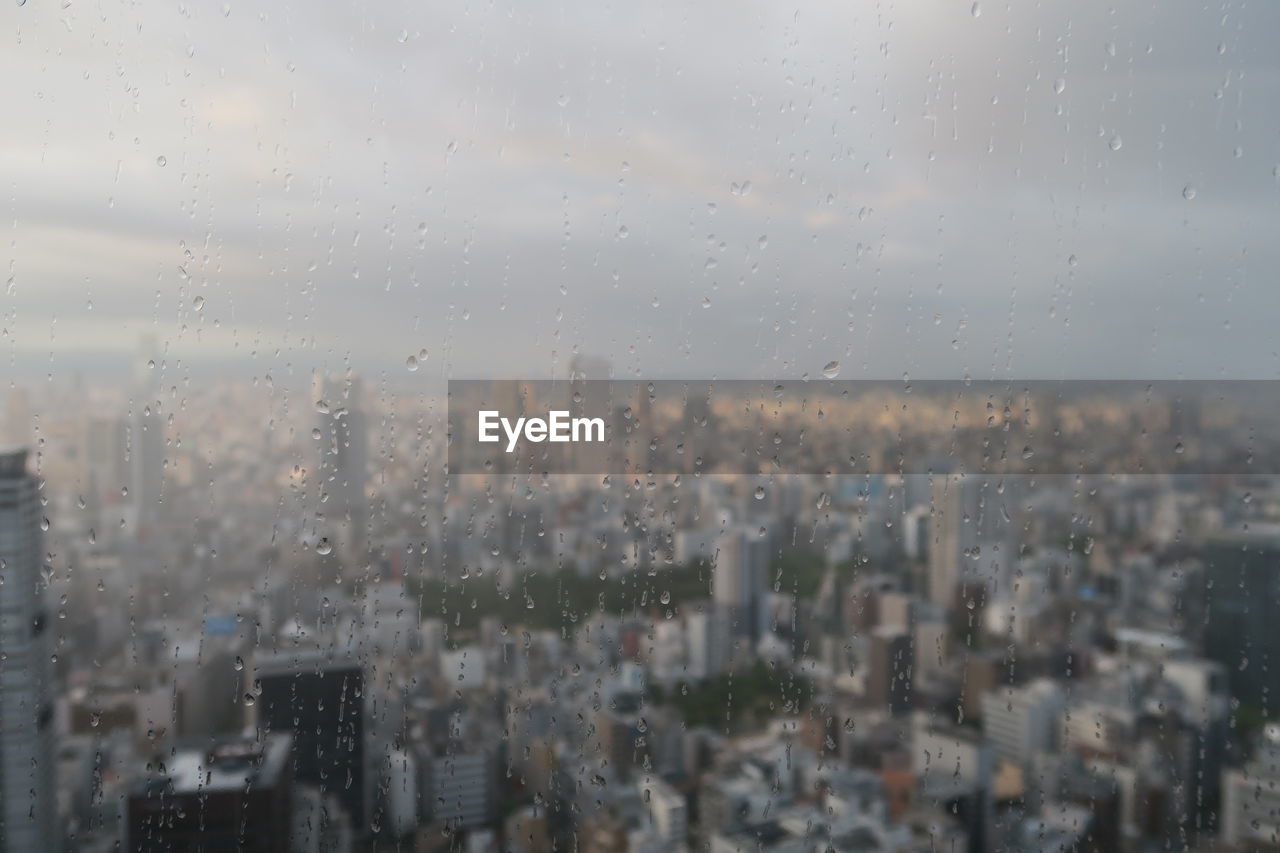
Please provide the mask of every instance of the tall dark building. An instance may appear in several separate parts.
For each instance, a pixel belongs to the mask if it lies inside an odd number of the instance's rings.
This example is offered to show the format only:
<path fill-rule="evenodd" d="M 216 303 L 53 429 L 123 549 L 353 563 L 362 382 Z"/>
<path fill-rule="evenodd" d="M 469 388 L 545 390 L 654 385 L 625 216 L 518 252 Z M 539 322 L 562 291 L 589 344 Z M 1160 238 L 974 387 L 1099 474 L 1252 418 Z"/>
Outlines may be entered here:
<path fill-rule="evenodd" d="M 1255 534 L 1220 538 L 1207 543 L 1204 550 L 1206 588 L 1205 656 L 1224 665 L 1229 678 L 1231 696 L 1275 714 L 1280 696 L 1280 631 L 1276 630 L 1280 615 L 1280 536 Z"/>
<path fill-rule="evenodd" d="M 867 697 L 876 707 L 885 708 L 894 713 L 903 713 L 911 708 L 911 693 L 910 674 L 913 668 L 913 647 L 911 635 L 901 628 L 886 626 L 874 629 L 869 639 L 867 685 Z"/>
<path fill-rule="evenodd" d="M 334 795 L 345 809 L 358 832 L 366 827 L 371 800 L 370 782 L 366 759 L 367 731 L 364 670 L 357 659 L 317 649 L 298 649 L 257 656 L 255 677 L 260 691 L 255 704 L 258 725 L 264 733 L 285 732 L 293 733 L 292 762 L 297 782 L 314 785 L 324 793 Z"/>
<path fill-rule="evenodd" d="M 221 739 L 210 744 L 207 739 L 176 747 L 172 754 L 156 764 L 165 770 L 140 779 L 129 795 L 126 849 L 135 853 L 211 853 L 226 850 L 266 853 L 290 850 L 293 815 L 293 782 L 290 755 L 292 738 L 287 734 L 272 734 L 259 741 L 237 737 Z"/>
<path fill-rule="evenodd" d="M 51 640 L 41 572 L 43 554 L 39 484 L 26 470 L 26 450 L 0 452 L 0 555 L 4 584 L 0 586 L 0 853 L 58 850 L 60 846 L 55 830 L 54 757 L 51 694 L 52 687 Z"/>

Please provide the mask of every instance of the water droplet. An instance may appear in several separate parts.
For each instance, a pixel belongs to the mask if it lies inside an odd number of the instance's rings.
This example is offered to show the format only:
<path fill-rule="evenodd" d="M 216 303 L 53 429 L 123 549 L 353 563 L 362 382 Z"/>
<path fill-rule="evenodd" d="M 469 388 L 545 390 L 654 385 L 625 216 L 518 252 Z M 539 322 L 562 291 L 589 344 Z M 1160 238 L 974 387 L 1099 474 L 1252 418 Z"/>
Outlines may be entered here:
<path fill-rule="evenodd" d="M 167 163 L 167 158 L 163 155 L 159 155 L 156 159 L 156 164 L 160 167 L 164 167 Z"/>
<path fill-rule="evenodd" d="M 1183 454 L 1185 450 L 1183 443 L 1179 441 L 1174 445 L 1173 452 L 1176 454 Z"/>
<path fill-rule="evenodd" d="M 828 379 L 835 379 L 839 374 L 841 366 L 839 361 L 833 360 L 824 365 L 822 372 L 824 377 Z"/>
<path fill-rule="evenodd" d="M 705 309 L 711 307 L 711 301 L 709 297 L 704 297 L 700 306 Z"/>
<path fill-rule="evenodd" d="M 205 298 L 198 294 L 194 299 L 192 305 L 194 310 L 198 312 L 202 310 L 205 304 Z"/>
<path fill-rule="evenodd" d="M 980 17 L 981 13 L 981 8 L 979 3 L 974 2 L 971 7 L 970 12 L 972 17 L 976 18 Z"/>
<path fill-rule="evenodd" d="M 327 555 L 332 553 L 332 545 L 326 536 L 318 542 L 316 546 L 316 552 L 321 555 Z"/>
<path fill-rule="evenodd" d="M 1054 82 L 1053 87 L 1055 93 L 1060 95 L 1065 91 L 1066 83 L 1065 78 L 1057 78 Z"/>
<path fill-rule="evenodd" d="M 629 229 L 624 224 L 618 228 L 617 233 L 617 237 L 620 239 L 626 239 L 629 235 Z"/>
<path fill-rule="evenodd" d="M 755 500 L 763 500 L 765 496 L 765 490 L 763 486 L 758 486 L 755 491 L 754 496 Z"/>
<path fill-rule="evenodd" d="M 1123 139 L 1117 134 L 1111 137 L 1108 143 L 1109 147 L 1112 151 L 1119 151 L 1123 145 Z"/>
<path fill-rule="evenodd" d="M 419 367 L 419 363 L 418 358 L 414 355 L 409 355 L 406 360 L 406 368 L 411 372 L 417 371 Z"/>
<path fill-rule="evenodd" d="M 1189 184 L 1183 188 L 1182 194 L 1184 199 L 1189 200 L 1195 199 L 1197 192 L 1196 188 Z"/>

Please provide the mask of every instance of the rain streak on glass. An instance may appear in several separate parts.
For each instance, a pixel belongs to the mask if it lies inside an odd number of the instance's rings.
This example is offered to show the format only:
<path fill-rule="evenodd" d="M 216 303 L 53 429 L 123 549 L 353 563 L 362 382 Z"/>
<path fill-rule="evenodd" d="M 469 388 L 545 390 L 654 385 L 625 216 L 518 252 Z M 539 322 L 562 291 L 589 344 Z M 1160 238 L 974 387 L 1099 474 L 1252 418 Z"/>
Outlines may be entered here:
<path fill-rule="evenodd" d="M 1280 492 L 1275 317 L 1280 316 L 1279 5 L 1012 3 L 572 4 L 545 15 L 508 4 L 185 4 L 16 1 L 5 6 L 4 244 L 0 320 L 0 851 L 332 851 L 1262 850 L 1276 848 L 1280 779 Z M 539 381 L 563 390 L 569 415 L 600 420 L 601 441 L 555 440 Z M 487 411 L 515 427 L 466 458 L 468 432 Z M 748 403 L 726 393 L 738 379 L 760 383 Z"/>

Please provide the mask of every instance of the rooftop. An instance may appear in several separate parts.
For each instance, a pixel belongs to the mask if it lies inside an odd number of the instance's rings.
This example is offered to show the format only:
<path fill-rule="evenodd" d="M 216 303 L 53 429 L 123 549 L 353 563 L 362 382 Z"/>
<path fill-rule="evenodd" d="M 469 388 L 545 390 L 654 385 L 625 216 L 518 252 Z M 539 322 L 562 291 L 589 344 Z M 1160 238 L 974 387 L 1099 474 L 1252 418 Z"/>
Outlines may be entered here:
<path fill-rule="evenodd" d="M 0 443 L 0 478 L 7 479 L 18 479 L 26 476 L 26 462 L 28 451 L 22 448 L 16 448 Z"/>
<path fill-rule="evenodd" d="M 292 744 L 292 733 L 272 733 L 262 741 L 241 737 L 228 737 L 209 742 L 179 744 L 164 773 L 154 774 L 144 778 L 139 786 L 145 791 L 151 791 L 160 786 L 175 794 L 192 793 L 206 793 L 275 785 L 286 765 Z"/>

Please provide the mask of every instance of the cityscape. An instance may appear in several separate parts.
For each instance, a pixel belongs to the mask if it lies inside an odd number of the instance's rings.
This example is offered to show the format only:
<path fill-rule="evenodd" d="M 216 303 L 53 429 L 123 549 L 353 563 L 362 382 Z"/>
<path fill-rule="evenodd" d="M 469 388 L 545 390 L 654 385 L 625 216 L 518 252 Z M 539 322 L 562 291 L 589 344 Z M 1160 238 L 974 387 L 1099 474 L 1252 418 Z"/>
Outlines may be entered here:
<path fill-rule="evenodd" d="M 1280 1 L 1134 3 L 846 0 L 556 0 L 271 0 L 12 0 L 0 3 L 4 105 L 0 160 L 0 853 L 1280 853 Z"/>
<path fill-rule="evenodd" d="M 742 473 L 728 452 L 740 433 L 776 429 L 711 408 L 680 418 L 629 400 L 612 403 L 606 448 L 680 448 L 703 429 L 723 451 L 698 466 L 672 451 L 669 474 L 450 474 L 444 396 L 347 370 L 295 390 L 269 381 L 198 383 L 143 351 L 133 380 L 119 387 L 12 386 L 4 402 L 5 453 L 0 454 L 0 831 L 4 850 L 91 851 L 780 851 L 1253 851 L 1280 847 L 1280 634 L 1272 625 L 1280 589 L 1280 483 L 1266 460 L 1271 435 L 1222 404 L 1144 399 L 1138 409 L 1086 400 L 1060 404 L 1039 428 L 1041 456 L 1086 436 L 1139 436 L 1221 450 L 1215 462 L 1246 454 L 1244 470 L 983 475 L 946 450 L 960 421 L 945 401 L 922 399 L 908 417 L 874 400 L 807 421 L 803 449 L 821 463 L 838 451 L 823 429 L 856 433 L 872 459 L 889 460 L 900 445 L 941 448 L 926 472 L 846 474 Z M 1029 421 L 1008 410 L 961 427 L 1021 439 Z M 607 362 L 582 358 L 569 371 L 609 375 Z"/>

